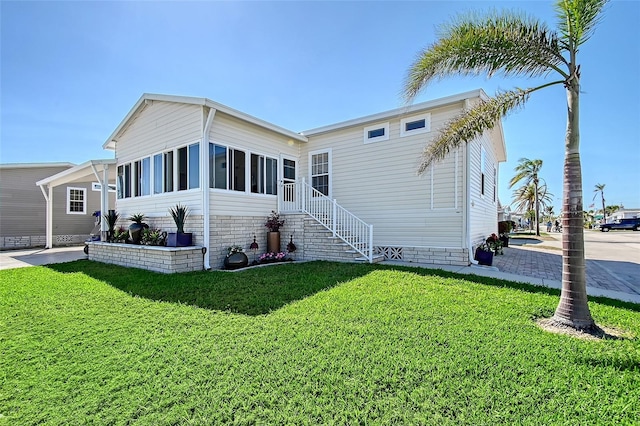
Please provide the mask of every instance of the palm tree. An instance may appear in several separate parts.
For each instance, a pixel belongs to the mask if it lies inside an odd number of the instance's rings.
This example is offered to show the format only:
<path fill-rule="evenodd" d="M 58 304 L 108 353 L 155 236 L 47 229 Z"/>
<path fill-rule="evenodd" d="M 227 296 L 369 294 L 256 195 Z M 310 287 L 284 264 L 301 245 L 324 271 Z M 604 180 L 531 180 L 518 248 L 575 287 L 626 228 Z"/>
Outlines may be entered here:
<path fill-rule="evenodd" d="M 534 191 L 535 201 L 534 205 L 536 228 L 536 235 L 540 236 L 539 223 L 539 214 L 540 208 L 537 196 L 538 196 L 539 177 L 538 175 L 543 163 L 540 159 L 531 160 L 526 158 L 521 158 L 518 165 L 515 169 L 516 174 L 510 181 L 509 188 L 511 188 L 520 181 L 524 181 L 524 185 L 528 186 L 532 183 L 534 187 Z"/>
<path fill-rule="evenodd" d="M 604 189 L 606 185 L 607 184 L 596 184 L 595 187 L 594 192 L 597 194 L 595 194 L 593 199 L 595 199 L 599 192 L 601 196 L 602 207 L 603 215 L 603 222 L 601 223 L 606 223 L 606 212 L 604 194 Z"/>
<path fill-rule="evenodd" d="M 546 216 L 548 220 L 553 220 L 554 208 L 553 206 L 545 206 L 544 210 L 545 218 Z"/>
<path fill-rule="evenodd" d="M 545 184 L 536 187 L 534 183 L 529 183 L 531 184 L 521 186 L 521 187 L 513 191 L 513 202 L 514 208 L 518 211 L 533 212 L 532 219 L 536 220 L 536 206 L 542 206 L 545 210 L 548 204 L 552 203 L 553 199 L 553 194 L 549 193 Z"/>
<path fill-rule="evenodd" d="M 565 139 L 563 214 L 563 273 L 561 297 L 553 318 L 556 323 L 582 330 L 595 331 L 596 327 L 588 306 L 586 293 L 582 202 L 583 198 L 579 144 L 579 105 L 581 69 L 576 59 L 579 49 L 590 37 L 595 29 L 607 0 L 556 0 L 558 27 L 554 31 L 538 20 L 508 12 L 479 16 L 475 15 L 461 16 L 442 28 L 439 39 L 421 53 L 409 69 L 404 88 L 405 99 L 409 102 L 430 83 L 451 75 L 475 75 L 486 74 L 490 77 L 498 73 L 508 77 L 524 76 L 534 78 L 554 76 L 559 77 L 536 87 L 497 92 L 496 96 L 473 106 L 443 126 L 430 144 L 425 148 L 418 172 L 422 173 L 433 162 L 441 159 L 453 148 L 475 139 L 494 126 L 499 119 L 516 109 L 523 106 L 533 93 L 541 89 L 556 85 L 564 86 L 567 98 L 567 125 Z"/>

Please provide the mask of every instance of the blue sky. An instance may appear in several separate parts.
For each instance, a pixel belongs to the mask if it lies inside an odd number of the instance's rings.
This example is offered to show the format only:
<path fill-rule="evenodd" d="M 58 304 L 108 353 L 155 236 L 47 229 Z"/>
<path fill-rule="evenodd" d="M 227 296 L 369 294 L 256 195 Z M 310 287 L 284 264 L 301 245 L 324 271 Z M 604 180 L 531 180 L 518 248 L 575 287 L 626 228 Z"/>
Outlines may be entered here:
<path fill-rule="evenodd" d="M 1 2 L 1 118 L 0 163 L 68 161 L 78 163 L 97 158 L 109 158 L 114 155 L 100 147 L 143 92 L 206 97 L 296 132 L 404 106 L 400 93 L 406 71 L 420 50 L 436 40 L 437 25 L 449 20 L 459 12 L 509 9 L 528 13 L 555 27 L 553 1 L 528 1 L 316 2 Z M 628 208 L 640 208 L 640 43 L 634 33 L 640 22 L 640 1 L 613 1 L 608 5 L 602 23 L 578 56 L 582 66 L 581 147 L 585 209 L 592 203 L 594 184 L 604 183 L 607 204 L 622 204 Z M 526 107 L 503 120 L 508 160 L 500 166 L 499 196 L 504 205 L 512 203 L 508 182 L 520 157 L 543 159 L 542 175 L 554 197 L 556 212 L 560 212 L 566 119 L 566 97 L 561 85 L 536 93 Z M 482 87 L 490 96 L 498 89 L 532 86 L 540 81 L 480 77 L 450 78 L 429 86 L 415 101 L 424 101 Z"/>

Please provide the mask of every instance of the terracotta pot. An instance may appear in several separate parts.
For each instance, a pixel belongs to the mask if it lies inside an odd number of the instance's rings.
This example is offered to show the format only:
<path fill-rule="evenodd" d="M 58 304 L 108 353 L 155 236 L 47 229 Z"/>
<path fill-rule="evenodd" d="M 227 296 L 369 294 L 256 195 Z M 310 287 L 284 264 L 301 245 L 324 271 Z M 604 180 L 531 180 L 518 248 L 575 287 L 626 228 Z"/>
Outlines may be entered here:
<path fill-rule="evenodd" d="M 267 233 L 267 252 L 271 252 L 276 253 L 280 252 L 280 232 L 278 231 L 274 232 L 270 231 L 268 232 Z"/>

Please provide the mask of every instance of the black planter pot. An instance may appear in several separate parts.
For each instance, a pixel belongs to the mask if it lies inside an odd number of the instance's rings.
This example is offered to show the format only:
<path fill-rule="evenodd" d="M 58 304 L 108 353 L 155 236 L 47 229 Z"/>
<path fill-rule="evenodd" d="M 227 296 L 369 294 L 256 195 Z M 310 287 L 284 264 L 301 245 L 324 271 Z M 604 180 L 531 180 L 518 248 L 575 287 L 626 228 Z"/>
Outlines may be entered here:
<path fill-rule="evenodd" d="M 483 250 L 482 248 L 478 247 L 475 252 L 475 260 L 477 260 L 480 265 L 491 266 L 492 264 L 494 254 L 490 251 Z"/>
<path fill-rule="evenodd" d="M 193 233 L 169 233 L 167 237 L 167 246 L 172 247 L 184 247 L 193 246 L 192 241 L 193 241 L 192 237 Z"/>
<path fill-rule="evenodd" d="M 245 267 L 248 265 L 248 259 L 245 253 L 241 252 L 237 252 L 232 254 L 225 257 L 224 263 L 225 269 L 237 269 Z"/>
<path fill-rule="evenodd" d="M 148 225 L 145 223 L 137 223 L 133 222 L 129 227 L 129 237 L 130 241 L 134 244 L 140 244 L 141 239 L 142 235 L 142 230 L 148 228 Z"/>
<path fill-rule="evenodd" d="M 503 247 L 508 247 L 509 245 L 509 237 L 505 235 L 500 237 L 500 241 L 502 242 Z"/>

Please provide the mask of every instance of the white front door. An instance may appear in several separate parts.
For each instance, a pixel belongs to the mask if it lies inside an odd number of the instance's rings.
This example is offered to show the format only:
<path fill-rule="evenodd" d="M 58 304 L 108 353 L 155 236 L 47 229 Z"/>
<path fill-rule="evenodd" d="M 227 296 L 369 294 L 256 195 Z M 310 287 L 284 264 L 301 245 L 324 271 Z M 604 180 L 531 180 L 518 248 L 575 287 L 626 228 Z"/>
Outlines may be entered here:
<path fill-rule="evenodd" d="M 282 194 L 280 195 L 282 202 L 281 209 L 284 211 L 295 211 L 300 210 L 301 207 L 296 205 L 296 189 L 295 184 L 297 176 L 297 165 L 298 161 L 297 158 L 281 155 L 281 168 L 280 172 L 281 180 L 283 184 L 282 189 Z"/>

